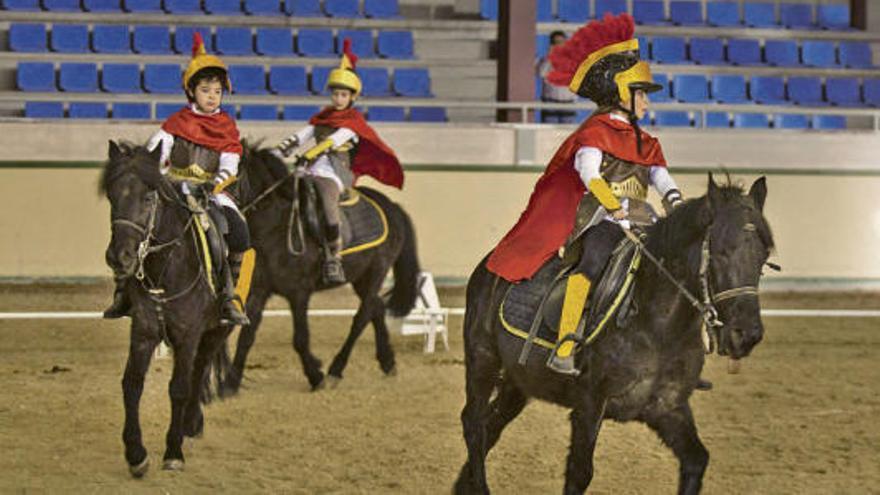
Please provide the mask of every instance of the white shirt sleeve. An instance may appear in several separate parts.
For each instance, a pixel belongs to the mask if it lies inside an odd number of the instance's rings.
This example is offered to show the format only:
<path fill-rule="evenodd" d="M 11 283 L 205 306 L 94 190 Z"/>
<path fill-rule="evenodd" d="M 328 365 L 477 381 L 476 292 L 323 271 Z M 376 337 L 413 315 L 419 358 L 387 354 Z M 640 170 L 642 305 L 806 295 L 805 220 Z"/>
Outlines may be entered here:
<path fill-rule="evenodd" d="M 341 127 L 328 137 L 333 141 L 333 147 L 336 148 L 349 141 L 357 142 L 357 134 L 349 128 Z"/>
<path fill-rule="evenodd" d="M 650 179 L 652 184 L 661 197 L 665 198 L 670 191 L 679 189 L 678 188 L 674 180 L 669 173 L 667 167 L 656 166 L 652 166 L 650 170 Z"/>
<path fill-rule="evenodd" d="M 587 190 L 589 190 L 589 184 L 592 179 L 601 178 L 600 170 L 603 158 L 603 152 L 597 148 L 591 147 L 581 147 L 577 152 L 575 156 L 574 168 L 577 170 Z"/>
<path fill-rule="evenodd" d="M 170 165 L 168 162 L 174 142 L 174 136 L 160 128 L 150 139 L 147 144 L 148 151 L 154 151 L 157 146 L 161 145 L 160 165 L 160 169 L 163 174 L 167 173 Z"/>
<path fill-rule="evenodd" d="M 240 155 L 236 153 L 226 152 L 221 152 L 219 160 L 219 168 L 214 180 L 217 183 L 221 183 L 230 178 L 237 176 L 240 158 Z"/>
<path fill-rule="evenodd" d="M 314 136 L 314 126 L 308 125 L 293 134 L 297 137 L 297 142 L 301 145 Z"/>

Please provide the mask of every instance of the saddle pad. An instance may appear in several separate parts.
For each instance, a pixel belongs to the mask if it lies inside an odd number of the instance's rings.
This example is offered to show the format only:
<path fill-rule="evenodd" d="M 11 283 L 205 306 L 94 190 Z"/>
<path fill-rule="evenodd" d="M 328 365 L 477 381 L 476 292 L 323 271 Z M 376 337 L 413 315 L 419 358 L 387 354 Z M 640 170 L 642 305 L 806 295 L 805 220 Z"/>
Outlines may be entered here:
<path fill-rule="evenodd" d="M 388 235 L 388 222 L 384 212 L 378 204 L 365 193 L 352 189 L 349 198 L 340 203 L 340 210 L 342 214 L 343 224 L 342 228 L 343 248 L 341 252 L 343 256 L 375 247 L 384 243 Z"/>
<path fill-rule="evenodd" d="M 544 295 L 563 268 L 562 260 L 557 257 L 553 257 L 541 267 L 537 273 L 530 279 L 511 286 L 508 290 L 500 309 L 501 320 L 504 327 L 511 333 L 522 338 L 526 338 Z M 533 342 L 543 347 L 553 348 L 557 336 L 543 325 Z"/>

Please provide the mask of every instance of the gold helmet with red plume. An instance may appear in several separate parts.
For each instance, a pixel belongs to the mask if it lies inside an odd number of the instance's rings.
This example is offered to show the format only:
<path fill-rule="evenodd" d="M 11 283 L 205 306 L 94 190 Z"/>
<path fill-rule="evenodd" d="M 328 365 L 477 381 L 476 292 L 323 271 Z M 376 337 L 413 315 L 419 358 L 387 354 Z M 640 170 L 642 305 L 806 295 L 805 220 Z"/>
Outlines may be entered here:
<path fill-rule="evenodd" d="M 568 87 L 572 92 L 590 99 L 600 106 L 620 106 L 625 109 L 631 108 L 632 94 L 639 89 L 649 93 L 662 89 L 661 85 L 654 83 L 647 63 L 639 60 L 639 42 L 634 37 L 634 21 L 630 15 L 625 13 L 615 17 L 607 13 L 602 21 L 592 21 L 577 31 L 568 41 L 552 50 L 549 56 L 553 69 L 548 75 L 548 80 L 554 84 Z"/>
<path fill-rule="evenodd" d="M 357 97 L 362 89 L 362 83 L 358 76 L 355 72 L 355 68 L 358 58 L 351 49 L 351 39 L 345 38 L 343 42 L 343 54 L 341 58 L 339 67 L 331 71 L 328 77 L 327 87 L 332 88 L 341 88 L 348 89 L 353 92 L 353 97 Z"/>
<path fill-rule="evenodd" d="M 210 68 L 218 69 L 222 71 L 224 77 L 221 81 L 227 91 L 231 91 L 232 86 L 228 76 L 228 70 L 226 66 L 219 57 L 207 53 L 204 44 L 201 34 L 197 31 L 193 33 L 192 58 L 183 76 L 183 86 L 185 91 L 189 91 L 188 85 L 192 79 L 199 71 Z"/>

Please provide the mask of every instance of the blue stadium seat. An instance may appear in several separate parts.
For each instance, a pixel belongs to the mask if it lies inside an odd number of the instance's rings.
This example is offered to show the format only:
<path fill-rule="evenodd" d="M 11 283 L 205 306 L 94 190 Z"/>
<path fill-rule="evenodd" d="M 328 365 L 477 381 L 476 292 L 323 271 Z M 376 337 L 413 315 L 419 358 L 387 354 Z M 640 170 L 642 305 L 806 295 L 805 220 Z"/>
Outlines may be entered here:
<path fill-rule="evenodd" d="M 165 120 L 173 114 L 181 110 L 185 105 L 180 103 L 156 103 L 155 108 L 155 119 L 160 120 Z"/>
<path fill-rule="evenodd" d="M 793 103 L 804 106 L 824 106 L 828 104 L 824 101 L 822 83 L 819 77 L 801 76 L 792 76 L 788 78 L 788 99 Z"/>
<path fill-rule="evenodd" d="M 411 107 L 410 110 L 409 120 L 415 122 L 447 122 L 446 108 L 442 107 Z"/>
<path fill-rule="evenodd" d="M 851 17 L 849 5 L 845 4 L 820 4 L 817 8 L 817 22 L 818 26 L 824 29 L 841 30 L 847 30 L 851 28 Z"/>
<path fill-rule="evenodd" d="M 390 81 L 387 69 L 383 67 L 364 67 L 357 70 L 362 81 L 363 87 L 363 95 L 373 97 L 386 97 L 391 96 L 390 87 Z"/>
<path fill-rule="evenodd" d="M 728 61 L 734 65 L 744 66 L 763 65 L 761 54 L 761 49 L 759 40 L 755 39 L 728 39 L 727 53 Z"/>
<path fill-rule="evenodd" d="M 123 4 L 123 8 L 126 12 L 141 13 L 162 13 L 161 0 L 122 0 Z"/>
<path fill-rule="evenodd" d="M 682 111 L 656 111 L 654 114 L 655 125 L 659 127 L 691 127 L 691 120 L 688 112 Z"/>
<path fill-rule="evenodd" d="M 373 18 L 393 19 L 400 17 L 399 6 L 398 0 L 364 0 L 364 13 L 366 17 Z"/>
<path fill-rule="evenodd" d="M 181 93 L 182 73 L 180 66 L 176 64 L 145 64 L 143 74 L 143 87 L 146 92 L 162 94 L 177 94 Z"/>
<path fill-rule="evenodd" d="M 286 95 L 308 95 L 307 73 L 304 67 L 294 66 L 272 66 L 269 71 L 269 89 L 272 93 Z"/>
<path fill-rule="evenodd" d="M 54 65 L 50 62 L 20 62 L 17 64 L 16 77 L 17 86 L 21 91 L 44 92 L 51 92 L 56 91 Z"/>
<path fill-rule="evenodd" d="M 201 34 L 207 53 L 213 52 L 211 29 L 208 27 L 184 26 L 179 26 L 175 28 L 174 39 L 174 52 L 190 56 L 191 55 L 193 39 L 193 34 L 197 31 Z"/>
<path fill-rule="evenodd" d="M 658 63 L 678 64 L 687 63 L 686 50 L 686 44 L 684 38 L 674 37 L 654 37 L 652 41 L 652 60 Z"/>
<path fill-rule="evenodd" d="M 665 7 L 662 0 L 634 0 L 633 5 L 633 15 L 634 19 L 637 24 L 652 25 L 661 25 L 668 24 L 665 13 Z"/>
<path fill-rule="evenodd" d="M 648 39 L 644 37 L 639 36 L 637 38 L 639 46 L 639 56 L 641 60 L 652 60 L 651 54 L 650 43 Z"/>
<path fill-rule="evenodd" d="M 203 0 L 203 8 L 206 13 L 214 15 L 230 16 L 231 15 L 243 15 L 244 13 L 241 8 L 241 4 L 240 0 Z"/>
<path fill-rule="evenodd" d="M 793 129 L 802 130 L 809 129 L 810 125 L 810 119 L 808 115 L 800 114 L 776 114 L 774 117 L 774 127 L 778 129 Z"/>
<path fill-rule="evenodd" d="M 243 104 L 240 108 L 240 120 L 256 120 L 269 121 L 278 120 L 278 110 L 275 105 L 261 104 Z"/>
<path fill-rule="evenodd" d="M 289 57 L 295 55 L 293 49 L 293 35 L 290 28 L 268 28 L 258 27 L 256 30 L 255 44 L 256 52 L 261 55 L 272 56 L 284 56 Z"/>
<path fill-rule="evenodd" d="M 282 11 L 281 6 L 281 2 L 278 0 L 244 0 L 244 10 L 248 15 L 267 16 L 275 16 L 280 15 Z"/>
<path fill-rule="evenodd" d="M 229 76 L 232 82 L 233 90 L 233 94 L 245 94 L 258 95 L 267 93 L 266 78 L 263 66 L 257 65 L 229 65 L 228 70 Z"/>
<path fill-rule="evenodd" d="M 374 107 L 370 107 L 367 114 L 367 119 L 371 121 L 394 122 L 402 122 L 406 120 L 405 109 L 402 107 L 384 107 L 376 106 Z"/>
<path fill-rule="evenodd" d="M 678 25 L 700 25 L 705 23 L 702 11 L 702 5 L 700 1 L 678 1 L 674 0 L 670 2 L 670 19 L 673 24 Z"/>
<path fill-rule="evenodd" d="M 802 57 L 804 65 L 813 67 L 830 68 L 838 66 L 835 50 L 834 43 L 830 41 L 805 40 L 802 45 Z"/>
<path fill-rule="evenodd" d="M 102 102 L 70 102 L 68 110 L 68 114 L 69 118 L 96 119 L 103 119 L 107 118 L 107 104 Z"/>
<path fill-rule="evenodd" d="M 203 14 L 200 0 L 163 0 L 163 7 L 164 11 L 170 14 L 181 15 Z"/>
<path fill-rule="evenodd" d="M 480 15 L 482 19 L 494 21 L 498 20 L 499 13 L 498 10 L 498 0 L 480 0 Z"/>
<path fill-rule="evenodd" d="M 327 94 L 327 90 L 326 86 L 329 73 L 334 67 L 313 67 L 311 71 L 310 82 L 310 88 L 312 93 L 317 94 Z"/>
<path fill-rule="evenodd" d="M 42 3 L 44 10 L 60 12 L 77 12 L 81 11 L 79 0 L 42 0 Z"/>
<path fill-rule="evenodd" d="M 797 42 L 793 40 L 766 40 L 764 47 L 765 62 L 771 65 L 782 67 L 794 67 L 800 65 L 800 56 Z"/>
<path fill-rule="evenodd" d="M 131 53 L 131 41 L 129 29 L 128 25 L 94 25 L 92 29 L 91 44 L 91 50 L 97 53 L 115 53 L 119 54 L 126 53 Z"/>
<path fill-rule="evenodd" d="M 840 63 L 846 67 L 851 68 L 873 68 L 872 53 L 870 46 L 867 42 L 850 42 L 842 41 L 839 45 L 839 51 Z"/>
<path fill-rule="evenodd" d="M 428 70 L 424 68 L 399 68 L 394 71 L 393 80 L 393 88 L 395 93 L 400 96 L 411 97 L 431 97 L 432 95 L 430 88 L 430 78 Z"/>
<path fill-rule="evenodd" d="M 103 66 L 101 76 L 101 89 L 106 92 L 113 93 L 121 93 L 134 94 L 142 92 L 141 85 L 141 73 L 138 64 L 127 64 L 105 63 Z"/>
<path fill-rule="evenodd" d="M 69 92 L 95 92 L 98 88 L 98 73 L 96 64 L 92 63 L 69 63 L 65 62 L 60 64 L 58 89 Z"/>
<path fill-rule="evenodd" d="M 151 116 L 150 103 L 113 103 L 111 106 L 111 119 L 149 120 Z"/>
<path fill-rule="evenodd" d="M 352 50 L 358 58 L 375 58 L 375 53 L 374 42 L 372 32 L 368 30 L 357 30 L 339 29 L 337 36 L 337 45 L 336 43 L 337 54 L 341 55 L 343 47 L 343 40 L 347 38 L 351 40 Z"/>
<path fill-rule="evenodd" d="M 296 17 L 323 17 L 324 15 L 320 5 L 320 0 L 284 0 L 284 10 L 288 15 Z"/>
<path fill-rule="evenodd" d="M 861 92 L 861 88 L 858 79 L 852 78 L 827 78 L 825 82 L 826 98 L 829 103 L 835 106 L 840 106 L 853 107 L 862 105 Z"/>
<path fill-rule="evenodd" d="M 735 114 L 733 120 L 733 128 L 749 128 L 764 129 L 769 128 L 770 124 L 769 115 L 758 113 L 743 113 L 739 114 Z"/>
<path fill-rule="evenodd" d="M 728 104 L 738 104 L 749 103 L 745 76 L 738 74 L 719 74 L 712 76 L 711 80 L 712 90 L 712 98 L 719 103 Z"/>
<path fill-rule="evenodd" d="M 412 31 L 391 31 L 379 30 L 377 37 L 377 51 L 380 57 L 394 59 L 410 59 L 414 58 L 414 41 Z"/>
<path fill-rule="evenodd" d="M 43 52 L 47 51 L 47 33 L 45 24 L 34 24 L 12 23 L 9 28 L 8 36 L 10 50 L 18 52 Z"/>
<path fill-rule="evenodd" d="M 84 11 L 94 12 L 121 13 L 122 9 L 121 2 L 120 0 L 83 0 L 82 4 Z"/>
<path fill-rule="evenodd" d="M 225 55 L 253 56 L 254 52 L 253 39 L 251 29 L 246 27 L 224 27 L 216 27 L 215 40 L 215 48 L 218 53 Z"/>
<path fill-rule="evenodd" d="M 152 25 L 141 25 L 134 26 L 132 42 L 133 49 L 136 53 L 147 54 L 171 54 L 170 43 L 170 35 L 168 27 Z"/>
<path fill-rule="evenodd" d="M 89 51 L 89 40 L 88 27 L 85 25 L 71 24 L 54 24 L 50 36 L 50 46 L 53 51 L 65 53 L 85 53 Z"/>
<path fill-rule="evenodd" d="M 690 59 L 694 62 L 701 65 L 725 65 L 726 61 L 724 57 L 724 46 L 722 40 L 717 38 L 691 38 L 690 43 Z"/>
<path fill-rule="evenodd" d="M 781 24 L 787 28 L 796 29 L 808 29 L 816 27 L 813 21 L 813 5 L 804 3 L 780 3 L 780 12 Z"/>
<path fill-rule="evenodd" d="M 706 3 L 707 15 L 707 23 L 712 26 L 721 27 L 738 27 L 743 25 L 739 14 L 739 3 L 736 1 L 711 1 Z"/>
<path fill-rule="evenodd" d="M 731 126 L 730 115 L 725 112 L 707 112 L 706 116 L 706 120 L 705 127 L 710 128 L 728 128 Z"/>
<path fill-rule="evenodd" d="M 37 11 L 41 10 L 38 0 L 4 0 L 2 4 L 3 9 L 13 11 Z"/>
<path fill-rule="evenodd" d="M 754 102 L 759 104 L 778 105 L 786 104 L 785 93 L 785 86 L 782 77 L 772 76 L 755 76 L 751 78 L 750 87 L 751 98 Z"/>
<path fill-rule="evenodd" d="M 845 130 L 847 127 L 846 117 L 838 115 L 816 115 L 813 119 L 813 125 L 814 129 L 823 130 Z"/>
<path fill-rule="evenodd" d="M 283 107 L 282 116 L 282 120 L 308 121 L 312 116 L 320 111 L 320 106 L 304 105 L 287 105 Z"/>
<path fill-rule="evenodd" d="M 602 19 L 607 12 L 613 15 L 618 15 L 627 12 L 626 0 L 595 0 L 595 18 Z"/>
<path fill-rule="evenodd" d="M 865 79 L 863 82 L 863 96 L 865 104 L 874 107 L 880 107 L 880 79 Z"/>
<path fill-rule="evenodd" d="M 590 16 L 590 3 L 583 0 L 557 0 L 557 16 L 561 22 L 584 23 Z"/>
<path fill-rule="evenodd" d="M 671 101 L 671 96 L 669 80 L 667 74 L 652 74 L 654 83 L 661 85 L 663 88 L 660 90 L 650 94 L 649 97 L 651 102 L 655 102 L 662 103 Z"/>
<path fill-rule="evenodd" d="M 59 102 L 25 102 L 24 112 L 24 116 L 28 118 L 64 118 L 64 112 L 63 103 Z"/>
<path fill-rule="evenodd" d="M 334 42 L 333 32 L 328 29 L 299 29 L 297 35 L 297 52 L 303 56 L 320 58 L 323 57 L 335 57 Z"/>
<path fill-rule="evenodd" d="M 685 103 L 705 103 L 709 101 L 708 81 L 705 76 L 693 74 L 680 74 L 674 76 L 673 83 L 673 95 L 676 100 Z"/>
<path fill-rule="evenodd" d="M 553 14 L 553 2 L 550 0 L 537 0 L 536 9 L 536 14 L 537 22 L 554 22 L 555 18 Z"/>
<path fill-rule="evenodd" d="M 762 28 L 776 28 L 780 27 L 776 17 L 775 8 L 775 4 L 768 2 L 745 2 L 743 5 L 743 15 L 745 25 L 749 27 Z"/>
<path fill-rule="evenodd" d="M 548 34 L 538 34 L 536 37 L 536 58 L 540 59 L 545 57 L 548 55 L 550 48 L 550 40 Z"/>
<path fill-rule="evenodd" d="M 341 18 L 355 18 L 360 16 L 358 0 L 324 0 L 324 11 L 327 16 Z"/>

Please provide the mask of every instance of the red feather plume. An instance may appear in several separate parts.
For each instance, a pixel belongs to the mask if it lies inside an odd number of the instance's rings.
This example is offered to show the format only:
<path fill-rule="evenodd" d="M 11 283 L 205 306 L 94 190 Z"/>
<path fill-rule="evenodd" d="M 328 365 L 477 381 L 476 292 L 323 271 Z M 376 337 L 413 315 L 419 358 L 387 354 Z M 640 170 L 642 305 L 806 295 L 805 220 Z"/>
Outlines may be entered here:
<path fill-rule="evenodd" d="M 580 64 L 591 54 L 607 46 L 632 39 L 635 27 L 633 17 L 625 13 L 616 16 L 606 13 L 604 19 L 600 21 L 592 21 L 580 29 L 567 41 L 562 45 L 555 47 L 548 56 L 553 69 L 547 76 L 548 81 L 558 86 L 568 86 L 575 74 Z"/>
<path fill-rule="evenodd" d="M 351 48 L 351 41 L 348 37 L 343 40 L 343 54 L 347 56 L 351 65 L 351 69 L 353 70 L 355 69 L 358 58 L 354 53 Z"/>
<path fill-rule="evenodd" d="M 199 54 L 200 48 L 204 46 L 204 42 L 200 32 L 194 31 L 193 35 L 192 52 L 192 57 L 195 58 Z"/>

